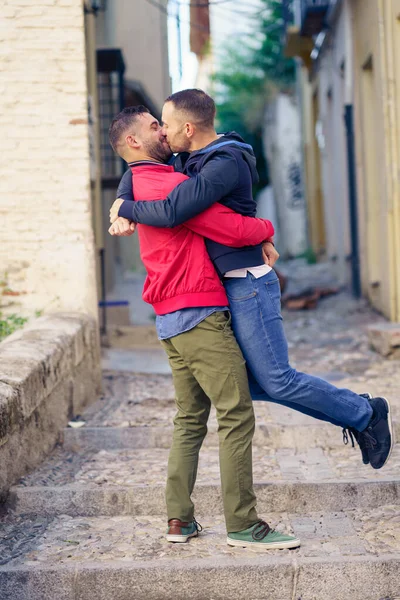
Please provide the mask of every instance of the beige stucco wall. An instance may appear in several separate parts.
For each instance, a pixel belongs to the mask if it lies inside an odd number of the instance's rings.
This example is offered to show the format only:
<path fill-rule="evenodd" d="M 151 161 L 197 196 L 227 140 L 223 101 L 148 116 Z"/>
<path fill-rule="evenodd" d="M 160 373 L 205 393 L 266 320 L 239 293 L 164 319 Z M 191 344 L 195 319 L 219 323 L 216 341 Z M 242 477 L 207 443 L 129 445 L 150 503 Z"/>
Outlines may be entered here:
<path fill-rule="evenodd" d="M 318 256 L 325 254 L 326 246 L 325 224 L 321 175 L 321 159 L 315 133 L 316 129 L 316 123 L 319 117 L 318 98 L 318 92 L 313 83 L 309 79 L 309 73 L 307 68 L 303 66 L 300 72 L 300 85 L 302 100 L 302 125 L 304 164 L 304 178 L 307 209 L 309 242 L 312 249 Z"/>
<path fill-rule="evenodd" d="M 343 117 L 345 104 L 354 103 L 360 265 L 363 294 L 368 297 L 374 307 L 393 321 L 400 321 L 400 181 L 398 175 L 400 153 L 400 0 L 344 0 L 339 6 L 342 10 L 336 22 L 331 24 L 330 33 L 315 66 L 311 85 L 307 80 L 308 74 L 303 77 L 303 99 L 306 167 L 311 239 L 315 248 L 320 234 L 325 227 L 327 257 L 337 256 L 338 272 L 342 281 L 348 280 L 346 257 L 350 252 L 349 217 L 345 127 Z M 318 195 L 319 179 L 322 183 L 323 226 L 319 222 Z M 317 122 L 319 147 L 316 153 L 313 144 Z"/>
<path fill-rule="evenodd" d="M 355 86 L 356 132 L 360 222 L 363 290 L 376 308 L 395 321 L 400 321 L 400 194 L 398 173 L 400 150 L 400 130 L 399 126 L 400 110 L 400 54 L 399 50 L 400 22 L 400 0 L 353 0 Z"/>
<path fill-rule="evenodd" d="M 97 14 L 97 48 L 118 48 L 122 50 L 126 66 L 125 79 L 137 81 L 142 84 L 154 103 L 161 109 L 164 100 L 170 94 L 171 88 L 168 61 L 168 43 L 167 16 L 162 9 L 151 5 L 145 0 L 108 0 L 106 12 Z M 167 0 L 161 0 L 157 3 L 166 9 Z"/>
<path fill-rule="evenodd" d="M 7 0 L 0 8 L 0 145 L 3 159 L 0 164 L 0 275 L 6 273 L 9 287 L 22 295 L 10 299 L 17 302 L 8 311 L 32 315 L 35 311 L 74 310 L 97 315 L 97 305 L 89 183 L 89 157 L 87 111 L 87 94 L 82 0 Z"/>

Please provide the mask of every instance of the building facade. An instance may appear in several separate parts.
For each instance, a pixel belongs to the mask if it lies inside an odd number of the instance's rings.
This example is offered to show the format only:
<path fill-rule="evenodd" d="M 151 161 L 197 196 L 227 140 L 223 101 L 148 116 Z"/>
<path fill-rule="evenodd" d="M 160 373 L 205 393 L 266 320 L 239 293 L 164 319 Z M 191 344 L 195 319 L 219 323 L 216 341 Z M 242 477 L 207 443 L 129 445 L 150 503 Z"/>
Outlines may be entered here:
<path fill-rule="evenodd" d="M 160 0 L 155 3 L 144 0 L 106 0 L 94 14 L 87 13 L 87 21 L 93 20 L 93 35 L 89 44 L 88 57 L 96 55 L 93 78 L 95 89 L 91 90 L 99 117 L 97 132 L 99 147 L 97 161 L 100 165 L 100 181 L 93 188 L 101 198 L 94 198 L 94 205 L 101 206 L 97 212 L 96 241 L 97 246 L 99 279 L 103 281 L 103 291 L 110 292 L 118 281 L 127 273 L 144 271 L 140 258 L 137 235 L 127 238 L 113 238 L 107 234 L 109 208 L 115 199 L 118 182 L 126 166 L 115 155 L 108 142 L 108 127 L 113 117 L 126 105 L 145 104 L 156 117 L 160 118 L 163 102 L 171 92 L 171 80 L 169 74 L 167 12 L 168 0 Z M 87 37 L 91 38 L 89 21 L 87 23 Z"/>
<path fill-rule="evenodd" d="M 314 250 L 335 262 L 340 282 L 351 284 L 356 295 L 361 293 L 369 299 L 374 307 L 392 320 L 400 321 L 400 193 L 398 176 L 400 144 L 399 116 L 400 106 L 400 0 L 302 0 L 294 3 L 295 25 L 287 29 L 287 53 L 302 58 L 301 81 L 303 116 L 303 143 L 310 237 Z"/>
<path fill-rule="evenodd" d="M 124 168 L 122 161 L 114 156 L 108 142 L 108 127 L 113 116 L 125 105 L 145 104 L 159 116 L 163 100 L 170 92 L 167 32 L 167 0 L 150 3 L 145 0 L 40 0 L 33 3 L 26 0 L 9 0 L 1 9 L 0 32 L 1 74 L 0 145 L 9 159 L 0 166 L 0 212 L 2 224 L 0 235 L 0 311 L 26 316 L 59 310 L 78 311 L 98 316 L 98 300 L 113 283 L 118 259 L 132 267 L 138 255 L 134 238 L 122 241 L 107 235 L 109 208 L 116 196 L 117 185 Z"/>

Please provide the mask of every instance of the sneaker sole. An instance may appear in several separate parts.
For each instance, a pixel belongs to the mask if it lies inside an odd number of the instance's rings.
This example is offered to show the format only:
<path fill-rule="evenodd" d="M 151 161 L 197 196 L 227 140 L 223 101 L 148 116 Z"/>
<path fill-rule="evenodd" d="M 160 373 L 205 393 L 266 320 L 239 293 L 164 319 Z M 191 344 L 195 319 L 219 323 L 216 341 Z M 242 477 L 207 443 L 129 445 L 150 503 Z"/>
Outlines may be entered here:
<path fill-rule="evenodd" d="M 291 549 L 295 548 L 300 547 L 301 543 L 299 539 L 295 539 L 290 541 L 284 542 L 263 543 L 261 542 L 246 542 L 239 540 L 232 539 L 228 537 L 227 540 L 227 544 L 230 546 L 249 548 L 261 548 L 265 550 L 272 549 Z"/>
<path fill-rule="evenodd" d="M 384 397 L 381 397 L 386 403 L 388 413 L 387 414 L 388 422 L 388 426 L 391 437 L 391 446 L 387 457 L 384 463 L 381 468 L 383 468 L 387 463 L 391 455 L 395 442 L 392 423 L 391 414 L 391 409 L 389 401 Z"/>
<path fill-rule="evenodd" d="M 363 394 L 360 395 L 363 397 L 369 400 L 370 400 L 374 397 L 373 396 L 371 393 L 367 392 Z M 364 457 L 363 460 L 363 464 L 366 465 L 370 465 L 369 457 L 368 459 L 367 457 L 367 462 L 364 461 Z"/>
<path fill-rule="evenodd" d="M 177 543 L 183 543 L 187 542 L 190 538 L 197 537 L 198 537 L 198 532 L 194 532 L 194 533 L 187 535 L 172 535 L 168 534 L 167 533 L 166 538 L 168 542 Z"/>

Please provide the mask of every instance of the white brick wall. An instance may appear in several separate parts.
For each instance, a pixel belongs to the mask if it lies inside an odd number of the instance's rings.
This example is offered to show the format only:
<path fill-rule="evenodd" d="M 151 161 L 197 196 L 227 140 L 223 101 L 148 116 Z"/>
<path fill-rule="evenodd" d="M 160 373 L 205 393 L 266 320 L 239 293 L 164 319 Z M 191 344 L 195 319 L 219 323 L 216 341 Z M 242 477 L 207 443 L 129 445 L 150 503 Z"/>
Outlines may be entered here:
<path fill-rule="evenodd" d="M 90 197 L 84 21 L 82 0 L 0 0 L 0 281 L 7 272 L 9 288 L 22 293 L 7 310 L 30 316 L 37 310 L 75 310 L 97 314 L 94 246 Z M 10 297 L 0 297 L 0 307 Z M 71 124 L 75 119 L 82 120 L 84 124 Z"/>

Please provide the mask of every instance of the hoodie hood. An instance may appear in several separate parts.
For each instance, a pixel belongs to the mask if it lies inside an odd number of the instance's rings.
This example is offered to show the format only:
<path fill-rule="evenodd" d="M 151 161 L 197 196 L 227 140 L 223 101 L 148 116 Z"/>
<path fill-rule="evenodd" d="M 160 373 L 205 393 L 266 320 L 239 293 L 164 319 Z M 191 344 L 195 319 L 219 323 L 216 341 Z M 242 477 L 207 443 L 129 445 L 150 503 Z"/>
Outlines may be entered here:
<path fill-rule="evenodd" d="M 256 158 L 252 146 L 246 143 L 238 133 L 231 131 L 223 134 L 216 140 L 204 148 L 193 152 L 188 156 L 193 157 L 222 149 L 226 150 L 232 148 L 240 151 L 250 170 L 253 184 L 258 183 L 259 178 L 256 166 Z"/>

